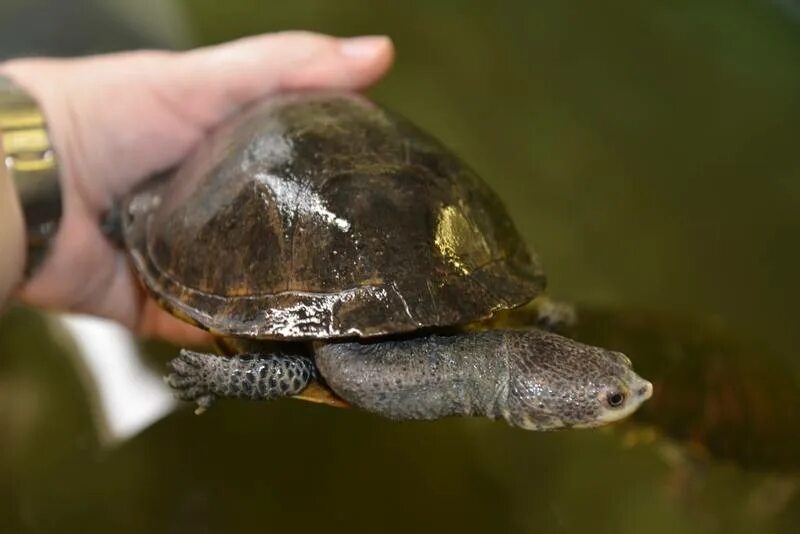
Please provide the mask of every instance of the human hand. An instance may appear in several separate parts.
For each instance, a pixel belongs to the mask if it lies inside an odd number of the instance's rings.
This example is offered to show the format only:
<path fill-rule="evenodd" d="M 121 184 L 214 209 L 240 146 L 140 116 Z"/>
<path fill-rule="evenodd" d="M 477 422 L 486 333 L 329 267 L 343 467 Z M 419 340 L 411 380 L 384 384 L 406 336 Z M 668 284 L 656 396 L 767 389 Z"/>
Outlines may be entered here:
<path fill-rule="evenodd" d="M 201 342 L 206 334 L 175 319 L 145 297 L 123 253 L 106 240 L 98 223 L 114 202 L 146 178 L 179 162 L 205 133 L 240 108 L 270 93 L 299 88 L 328 88 L 361 89 L 375 82 L 388 70 L 393 58 L 393 46 L 387 37 L 369 37 L 346 40 L 305 32 L 287 32 L 247 38 L 220 45 L 184 52 L 140 51 L 73 59 L 22 59 L 0 64 L 0 73 L 8 75 L 37 99 L 47 118 L 51 138 L 60 165 L 64 217 L 47 259 L 18 295 L 26 303 L 43 307 L 87 313 L 115 319 L 142 335 L 155 335 L 179 342 Z"/>

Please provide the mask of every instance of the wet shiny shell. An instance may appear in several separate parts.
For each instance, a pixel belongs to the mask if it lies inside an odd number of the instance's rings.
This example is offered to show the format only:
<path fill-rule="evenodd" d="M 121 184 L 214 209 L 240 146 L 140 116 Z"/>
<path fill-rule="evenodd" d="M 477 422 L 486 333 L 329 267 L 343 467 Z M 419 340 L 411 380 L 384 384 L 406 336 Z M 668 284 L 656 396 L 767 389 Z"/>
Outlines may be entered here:
<path fill-rule="evenodd" d="M 275 96 L 244 112 L 212 133 L 174 174 L 152 182 L 130 198 L 123 211 L 124 237 L 144 284 L 174 314 L 223 335 L 284 339 L 310 339 L 391 334 L 427 327 L 468 323 L 529 301 L 541 291 L 545 280 L 537 263 L 525 247 L 500 201 L 481 179 L 446 148 L 414 126 L 358 95 L 337 93 L 302 93 Z"/>

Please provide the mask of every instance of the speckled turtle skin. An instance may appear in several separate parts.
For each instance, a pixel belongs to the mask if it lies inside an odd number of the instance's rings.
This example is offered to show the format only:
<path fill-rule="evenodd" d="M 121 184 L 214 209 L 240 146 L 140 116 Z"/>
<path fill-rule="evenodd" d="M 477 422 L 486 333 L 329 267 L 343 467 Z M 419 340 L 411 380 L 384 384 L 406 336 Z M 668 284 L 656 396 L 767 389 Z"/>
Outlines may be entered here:
<path fill-rule="evenodd" d="M 375 336 L 413 331 L 422 328 L 470 323 L 490 316 L 495 310 L 513 308 L 529 301 L 541 292 L 546 281 L 536 258 L 530 254 L 498 198 L 470 168 L 431 136 L 361 96 L 347 93 L 295 93 L 270 98 L 245 112 L 207 138 L 173 176 L 149 184 L 132 199 L 123 214 L 124 235 L 134 263 L 148 289 L 173 313 L 221 335 L 292 340 Z"/>

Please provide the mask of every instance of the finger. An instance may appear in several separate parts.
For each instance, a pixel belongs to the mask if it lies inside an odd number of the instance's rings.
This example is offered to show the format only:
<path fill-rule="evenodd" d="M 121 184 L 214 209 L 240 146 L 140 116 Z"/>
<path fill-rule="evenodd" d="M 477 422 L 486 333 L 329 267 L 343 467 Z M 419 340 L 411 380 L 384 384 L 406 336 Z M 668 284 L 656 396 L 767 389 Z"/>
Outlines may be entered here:
<path fill-rule="evenodd" d="M 394 60 L 394 49 L 391 40 L 384 36 L 367 36 L 340 40 L 334 54 L 328 61 L 323 56 L 296 70 L 287 72 L 281 79 L 281 89 L 331 88 L 356 90 L 368 87 L 384 76 Z"/>
<path fill-rule="evenodd" d="M 209 345 L 213 340 L 212 336 L 207 332 L 182 321 L 160 308 L 156 302 L 150 299 L 146 299 L 141 309 L 141 317 L 136 333 L 144 337 L 153 337 L 167 340 L 177 344 L 186 345 Z"/>
<path fill-rule="evenodd" d="M 267 94 L 286 88 L 307 88 L 324 87 L 347 89 L 360 89 L 373 83 L 385 73 L 393 60 L 393 46 L 388 37 L 376 36 L 343 39 L 307 32 L 286 32 L 246 38 L 216 46 L 197 49 L 188 53 L 170 56 L 171 66 L 157 69 L 159 78 L 152 86 L 159 91 L 162 99 L 166 100 L 185 117 L 205 128 L 215 125 L 232 112 Z"/>
<path fill-rule="evenodd" d="M 56 242 L 56 248 L 71 242 L 72 254 L 66 254 L 55 251 L 54 260 L 44 264 L 40 273 L 24 287 L 20 295 L 21 300 L 35 306 L 88 313 L 112 319 L 146 337 L 159 337 L 176 343 L 195 344 L 207 344 L 212 340 L 209 334 L 174 317 L 160 308 L 153 300 L 146 297 L 124 254 L 107 243 L 92 222 L 85 218 L 68 219 L 63 231 L 66 238 Z"/>
<path fill-rule="evenodd" d="M 136 304 L 138 297 L 133 285 L 133 278 L 126 272 L 127 266 L 119 251 L 108 242 L 92 216 L 86 214 L 76 202 L 73 195 L 66 195 L 64 199 L 66 216 L 63 220 L 46 260 L 32 278 L 21 288 L 20 297 L 26 303 L 37 306 L 84 313 L 93 313 L 117 320 L 130 327 L 135 323 Z"/>

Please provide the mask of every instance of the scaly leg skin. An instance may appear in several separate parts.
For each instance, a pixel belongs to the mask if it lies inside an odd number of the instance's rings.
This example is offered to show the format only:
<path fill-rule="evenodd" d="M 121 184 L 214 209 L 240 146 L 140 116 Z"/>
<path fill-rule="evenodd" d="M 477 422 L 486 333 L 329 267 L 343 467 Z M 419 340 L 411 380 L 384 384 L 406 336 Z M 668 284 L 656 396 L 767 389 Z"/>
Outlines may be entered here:
<path fill-rule="evenodd" d="M 231 397 L 252 400 L 265 400 L 296 395 L 302 391 L 316 375 L 316 370 L 311 360 L 302 356 L 278 354 L 244 354 L 234 357 L 228 357 L 185 350 L 181 350 L 180 355 L 168 363 L 172 371 L 165 379 L 166 383 L 175 390 L 176 395 L 180 400 L 195 401 L 198 406 L 194 413 L 201 414 L 209 407 L 217 397 Z"/>

